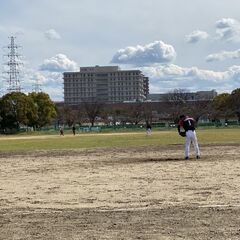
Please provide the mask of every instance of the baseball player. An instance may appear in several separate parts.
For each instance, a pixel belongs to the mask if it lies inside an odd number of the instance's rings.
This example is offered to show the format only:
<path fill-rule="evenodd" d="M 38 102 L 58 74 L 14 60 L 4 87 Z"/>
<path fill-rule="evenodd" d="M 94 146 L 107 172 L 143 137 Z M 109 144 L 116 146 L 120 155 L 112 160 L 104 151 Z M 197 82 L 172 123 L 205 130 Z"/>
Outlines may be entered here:
<path fill-rule="evenodd" d="M 146 127 L 146 131 L 147 135 L 151 135 L 152 131 L 152 130 L 151 126 L 149 122 L 147 122 Z"/>
<path fill-rule="evenodd" d="M 60 136 L 64 136 L 64 131 L 62 127 L 60 127 L 59 132 L 60 132 Z"/>
<path fill-rule="evenodd" d="M 183 115 L 181 115 L 180 118 L 178 125 L 178 131 L 179 135 L 184 136 L 185 136 L 185 159 L 188 160 L 189 158 L 190 145 L 192 141 L 195 151 L 196 155 L 196 159 L 200 159 L 200 152 L 199 148 L 196 134 L 195 129 L 195 121 L 193 118 Z M 186 131 L 184 132 L 180 132 L 181 128 L 182 128 Z"/>

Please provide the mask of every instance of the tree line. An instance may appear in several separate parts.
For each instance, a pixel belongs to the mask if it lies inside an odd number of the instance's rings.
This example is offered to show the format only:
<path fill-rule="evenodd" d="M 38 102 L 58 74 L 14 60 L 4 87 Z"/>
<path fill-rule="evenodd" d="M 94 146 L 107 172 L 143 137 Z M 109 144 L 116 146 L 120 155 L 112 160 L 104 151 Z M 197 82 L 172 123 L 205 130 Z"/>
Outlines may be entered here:
<path fill-rule="evenodd" d="M 166 99 L 161 102 L 138 102 L 130 103 L 108 104 L 98 102 L 88 103 L 84 103 L 73 106 L 67 106 L 63 104 L 55 104 L 50 98 L 48 94 L 42 92 L 38 93 L 33 92 L 27 95 L 19 92 L 14 92 L 4 95 L 0 100 L 0 128 L 1 132 L 12 130 L 18 130 L 22 126 L 32 127 L 34 130 L 39 129 L 45 126 L 54 124 L 58 127 L 62 125 L 66 125 L 70 127 L 74 125 L 88 125 L 93 126 L 98 122 L 107 125 L 117 125 L 134 124 L 132 125 L 142 124 L 147 122 L 151 123 L 156 122 L 177 122 L 179 115 L 184 114 L 193 116 L 197 121 L 202 118 L 207 120 L 216 122 L 222 119 L 226 121 L 230 119 L 237 119 L 240 123 L 240 87 L 229 93 L 222 93 L 216 96 L 213 100 L 197 101 L 188 101 L 185 89 L 176 89 L 172 92 L 166 95 Z"/>
<path fill-rule="evenodd" d="M 19 130 L 21 126 L 31 127 L 35 130 L 52 123 L 52 120 L 57 116 L 55 104 L 53 103 L 48 94 L 41 92 L 37 93 L 33 92 L 27 95 L 21 92 L 12 92 L 3 96 L 0 100 L 0 128 L 1 132 L 9 132 Z"/>
<path fill-rule="evenodd" d="M 223 93 L 218 95 L 212 100 L 189 101 L 187 90 L 181 89 L 176 89 L 172 92 L 166 95 L 165 99 L 160 102 L 138 102 L 130 103 L 106 104 L 97 102 L 93 103 L 85 103 L 75 106 L 64 106 L 64 105 L 57 107 L 59 121 L 69 126 L 76 124 L 81 125 L 88 124 L 93 127 L 98 121 L 106 125 L 115 125 L 119 124 L 124 125 L 127 123 L 135 125 L 149 122 L 151 123 L 156 122 L 173 122 L 177 123 L 180 115 L 183 114 L 190 115 L 198 121 L 200 118 L 208 121 L 217 122 L 221 120 L 227 121 L 234 118 L 240 122 L 240 87 L 229 93 Z"/>
<path fill-rule="evenodd" d="M 227 93 L 223 93 L 216 96 L 213 101 L 213 108 L 214 110 L 213 119 L 217 119 L 222 118 L 226 120 L 226 121 L 231 118 L 233 117 L 237 118 L 238 122 L 240 122 L 240 88 L 237 88 L 230 93 L 232 94 Z"/>

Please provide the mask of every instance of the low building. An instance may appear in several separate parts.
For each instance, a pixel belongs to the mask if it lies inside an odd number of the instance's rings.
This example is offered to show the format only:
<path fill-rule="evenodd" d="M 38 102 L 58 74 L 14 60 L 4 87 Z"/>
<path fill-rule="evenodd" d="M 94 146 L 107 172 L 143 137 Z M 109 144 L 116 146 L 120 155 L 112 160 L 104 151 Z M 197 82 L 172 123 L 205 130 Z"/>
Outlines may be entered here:
<path fill-rule="evenodd" d="M 206 91 L 188 92 L 180 91 L 165 93 L 157 93 L 149 94 L 147 100 L 148 98 L 148 101 L 156 102 L 175 101 L 181 100 L 188 101 L 205 101 L 212 100 L 217 96 L 217 92 L 214 90 L 210 90 L 212 91 Z"/>
<path fill-rule="evenodd" d="M 149 93 L 149 82 L 148 77 L 145 77 L 140 70 L 122 70 L 117 66 L 96 66 L 92 67 L 80 67 L 80 72 L 64 72 L 63 76 L 64 82 L 64 103 L 68 105 L 76 105 L 82 103 L 90 103 L 97 102 L 112 103 L 131 102 L 138 101 L 142 102 L 146 100 Z"/>

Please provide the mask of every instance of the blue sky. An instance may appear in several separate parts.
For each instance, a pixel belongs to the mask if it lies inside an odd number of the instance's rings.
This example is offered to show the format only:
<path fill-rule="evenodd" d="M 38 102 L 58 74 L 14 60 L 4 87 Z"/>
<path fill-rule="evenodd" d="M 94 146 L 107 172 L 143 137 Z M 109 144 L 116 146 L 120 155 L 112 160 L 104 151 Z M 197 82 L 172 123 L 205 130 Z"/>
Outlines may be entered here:
<path fill-rule="evenodd" d="M 23 47 L 19 50 L 23 57 L 24 66 L 21 75 L 22 85 L 25 92 L 32 91 L 33 85 L 37 80 L 41 85 L 42 90 L 48 92 L 53 100 L 63 100 L 63 85 L 62 72 L 67 71 L 76 71 L 81 66 L 108 65 L 118 65 L 123 69 L 141 69 L 150 79 L 150 93 L 167 92 L 177 88 L 183 88 L 192 91 L 215 89 L 219 92 L 230 92 L 234 89 L 240 87 L 240 0 L 234 0 L 134 0 L 40 0 L 0 0 L 0 55 L 8 54 L 3 47 L 8 45 L 10 36 L 16 36 L 16 42 Z M 4 75 L 0 72 L 0 94 L 6 93 L 7 85 Z M 2 57 L 2 63 L 6 62 L 6 58 Z"/>

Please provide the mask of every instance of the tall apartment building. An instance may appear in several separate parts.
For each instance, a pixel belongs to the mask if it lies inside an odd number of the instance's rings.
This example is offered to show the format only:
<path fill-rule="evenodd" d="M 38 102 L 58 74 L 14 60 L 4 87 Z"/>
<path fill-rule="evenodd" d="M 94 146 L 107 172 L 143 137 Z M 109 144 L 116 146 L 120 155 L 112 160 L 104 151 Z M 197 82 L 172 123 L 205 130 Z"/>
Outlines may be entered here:
<path fill-rule="evenodd" d="M 64 82 L 64 100 L 65 104 L 71 105 L 75 105 L 80 103 L 89 102 L 87 103 L 96 102 L 115 103 L 135 101 L 145 101 L 149 92 L 149 82 L 148 78 L 143 75 L 141 71 L 137 70 L 122 70 L 117 66 L 96 66 L 94 67 L 80 67 L 80 72 L 64 72 L 63 76 Z"/>

